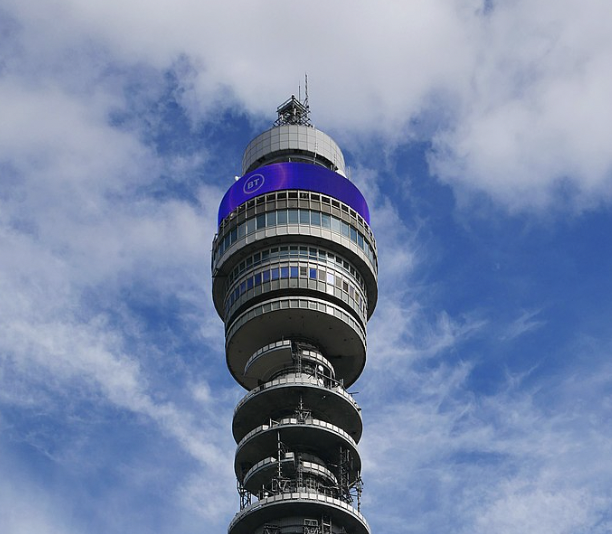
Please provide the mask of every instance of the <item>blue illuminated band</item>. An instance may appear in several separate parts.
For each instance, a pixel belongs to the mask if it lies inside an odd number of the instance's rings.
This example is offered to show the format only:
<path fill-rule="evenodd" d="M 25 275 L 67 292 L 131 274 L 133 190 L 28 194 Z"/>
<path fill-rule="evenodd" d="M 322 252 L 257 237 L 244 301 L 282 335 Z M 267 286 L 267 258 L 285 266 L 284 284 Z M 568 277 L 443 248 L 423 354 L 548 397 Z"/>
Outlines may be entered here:
<path fill-rule="evenodd" d="M 261 167 L 245 175 L 232 185 L 223 198 L 219 207 L 218 220 L 219 225 L 223 219 L 239 206 L 251 199 L 262 194 L 283 190 L 299 190 L 310 191 L 327 195 L 346 204 L 355 210 L 369 225 L 370 219 L 368 206 L 363 196 L 356 186 L 343 176 L 324 167 L 312 164 L 285 162 Z"/>

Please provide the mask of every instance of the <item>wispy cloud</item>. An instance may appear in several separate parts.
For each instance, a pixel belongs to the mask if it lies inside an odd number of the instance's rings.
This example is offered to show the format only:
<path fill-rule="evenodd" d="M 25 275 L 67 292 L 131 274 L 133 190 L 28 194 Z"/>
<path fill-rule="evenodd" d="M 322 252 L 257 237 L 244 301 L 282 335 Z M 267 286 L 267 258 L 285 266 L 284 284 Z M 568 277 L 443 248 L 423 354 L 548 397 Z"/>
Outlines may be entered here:
<path fill-rule="evenodd" d="M 542 310 L 532 310 L 530 311 L 525 311 L 509 325 L 507 327 L 500 337 L 501 341 L 509 341 L 540 328 L 546 324 L 546 321 L 536 319 L 541 314 Z"/>

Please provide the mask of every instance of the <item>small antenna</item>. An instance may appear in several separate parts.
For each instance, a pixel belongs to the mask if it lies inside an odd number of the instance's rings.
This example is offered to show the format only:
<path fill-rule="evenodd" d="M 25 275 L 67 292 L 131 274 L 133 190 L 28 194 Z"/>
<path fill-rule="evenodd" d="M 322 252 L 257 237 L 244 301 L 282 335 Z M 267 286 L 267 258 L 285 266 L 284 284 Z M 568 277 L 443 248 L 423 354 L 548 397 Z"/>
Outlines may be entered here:
<path fill-rule="evenodd" d="M 309 111 L 308 94 L 308 80 L 307 73 L 305 73 L 305 98 L 303 103 L 305 108 Z"/>

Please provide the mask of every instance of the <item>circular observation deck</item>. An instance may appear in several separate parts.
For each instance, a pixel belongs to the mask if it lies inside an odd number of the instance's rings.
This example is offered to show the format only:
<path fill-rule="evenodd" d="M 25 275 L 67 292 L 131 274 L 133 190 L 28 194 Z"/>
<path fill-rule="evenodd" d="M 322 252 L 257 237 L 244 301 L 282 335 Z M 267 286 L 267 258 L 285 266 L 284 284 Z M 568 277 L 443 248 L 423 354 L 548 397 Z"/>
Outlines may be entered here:
<path fill-rule="evenodd" d="M 243 484 L 245 489 L 253 494 L 257 494 L 263 487 L 269 487 L 273 479 L 277 478 L 279 471 L 285 479 L 297 481 L 299 469 L 299 476 L 303 478 L 305 477 L 319 481 L 324 487 L 338 487 L 338 481 L 334 473 L 320 463 L 301 459 L 293 453 L 286 453 L 280 462 L 274 457 L 265 458 L 256 464 L 245 474 Z"/>
<path fill-rule="evenodd" d="M 284 447 L 293 452 L 302 452 L 314 454 L 326 464 L 338 463 L 340 449 L 349 451 L 351 459 L 348 479 L 353 481 L 358 479 L 361 467 L 361 460 L 357 450 L 356 442 L 345 432 L 341 428 L 316 419 L 309 419 L 301 421 L 294 417 L 287 417 L 271 424 L 262 425 L 252 430 L 239 442 L 235 457 L 235 470 L 238 480 L 242 483 L 247 472 L 256 464 L 265 458 L 274 457 L 278 450 L 278 436 L 280 436 Z"/>
<path fill-rule="evenodd" d="M 315 370 L 317 374 L 331 380 L 335 380 L 335 372 L 331 363 L 317 349 L 299 341 L 283 340 L 262 347 L 253 354 L 246 363 L 244 371 L 247 376 L 254 377 L 262 382 L 266 382 L 279 372 L 294 366 L 298 360 L 307 366 Z"/>
<path fill-rule="evenodd" d="M 248 394 L 237 406 L 233 420 L 232 429 L 235 440 L 239 442 L 248 432 L 272 419 L 278 419 L 293 412 L 300 403 L 309 410 L 314 418 L 323 420 L 344 430 L 357 444 L 360 440 L 362 431 L 362 420 L 358 405 L 346 391 L 338 386 L 334 388 L 324 386 L 324 380 L 302 374 L 300 375 L 288 375 L 277 378 L 261 386 Z"/>
<path fill-rule="evenodd" d="M 345 176 L 345 163 L 343 154 L 339 147 L 332 138 L 323 132 L 313 127 L 295 124 L 276 126 L 262 133 L 253 139 L 247 146 L 244 153 L 242 163 L 242 171 L 244 175 L 260 167 L 274 163 L 287 161 L 302 162 L 323 166 L 344 176 Z"/>
<path fill-rule="evenodd" d="M 304 529 L 304 518 L 317 517 L 328 517 L 336 529 L 331 532 L 338 533 L 343 529 L 352 534 L 370 534 L 370 529 L 363 515 L 352 506 L 341 500 L 315 493 L 300 491 L 266 497 L 257 501 L 241 510 L 230 523 L 228 534 L 244 534 L 263 533 L 262 525 L 275 524 L 281 533 L 295 532 L 299 528 Z"/>
<path fill-rule="evenodd" d="M 339 306 L 323 300 L 309 297 L 296 297 L 290 295 L 265 301 L 249 308 L 239 315 L 226 329 L 226 357 L 229 370 L 237 381 L 248 390 L 260 385 L 258 377 L 245 375 L 245 366 L 252 354 L 262 347 L 275 342 L 280 338 L 306 340 L 321 350 L 333 366 L 337 379 L 342 380 L 347 388 L 356 381 L 365 366 L 366 356 L 366 333 L 361 323 Z"/>

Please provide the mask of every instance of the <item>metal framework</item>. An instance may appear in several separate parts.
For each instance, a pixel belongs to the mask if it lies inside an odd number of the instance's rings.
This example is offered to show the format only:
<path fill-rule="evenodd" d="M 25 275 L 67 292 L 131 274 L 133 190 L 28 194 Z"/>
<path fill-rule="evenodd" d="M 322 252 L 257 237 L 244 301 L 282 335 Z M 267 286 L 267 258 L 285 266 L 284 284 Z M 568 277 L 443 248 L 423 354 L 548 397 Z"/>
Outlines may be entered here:
<path fill-rule="evenodd" d="M 293 95 L 286 101 L 277 108 L 278 119 L 274 122 L 275 126 L 288 125 L 293 125 L 312 126 L 310 119 L 310 111 L 307 100 L 303 103 Z"/>

